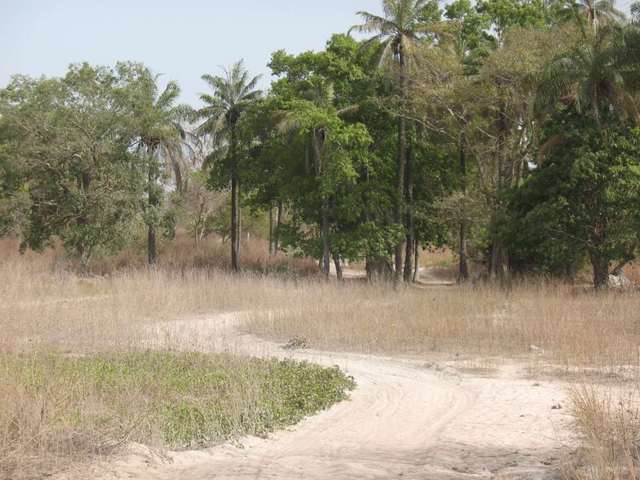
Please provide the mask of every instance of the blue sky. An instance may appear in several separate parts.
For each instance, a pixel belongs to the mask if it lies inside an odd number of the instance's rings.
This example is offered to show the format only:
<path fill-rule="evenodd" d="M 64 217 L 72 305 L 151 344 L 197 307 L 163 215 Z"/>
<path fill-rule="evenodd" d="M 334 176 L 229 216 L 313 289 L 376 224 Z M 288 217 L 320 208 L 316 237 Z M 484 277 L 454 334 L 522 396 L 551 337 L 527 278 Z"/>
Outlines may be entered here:
<path fill-rule="evenodd" d="M 272 52 L 282 48 L 294 53 L 322 48 L 331 33 L 345 31 L 357 21 L 356 10 L 379 10 L 379 0 L 101 0 L 0 0 L 0 43 L 3 51 L 0 63 L 0 86 L 4 86 L 12 75 L 18 73 L 33 75 L 63 75 L 68 64 L 87 60 L 94 64 L 111 65 L 120 60 L 142 61 L 155 72 L 164 74 L 164 78 L 178 81 L 183 91 L 183 101 L 197 104 L 197 94 L 206 88 L 200 78 L 203 73 L 220 73 L 220 68 L 242 58 L 252 73 L 264 75 L 262 87 L 269 86 L 269 71 L 266 65 Z"/>

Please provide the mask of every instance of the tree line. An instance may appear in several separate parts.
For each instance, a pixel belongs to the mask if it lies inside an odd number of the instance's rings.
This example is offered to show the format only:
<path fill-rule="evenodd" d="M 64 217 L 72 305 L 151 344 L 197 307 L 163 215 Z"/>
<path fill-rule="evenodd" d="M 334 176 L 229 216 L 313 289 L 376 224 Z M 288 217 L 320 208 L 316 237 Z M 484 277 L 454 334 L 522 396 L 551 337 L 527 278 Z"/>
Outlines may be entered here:
<path fill-rule="evenodd" d="M 239 61 L 219 75 L 204 74 L 200 108 L 179 104 L 180 89 L 175 82 L 165 83 L 141 63 L 123 62 L 111 67 L 72 64 L 64 78 L 15 77 L 0 93 L 0 234 L 19 234 L 24 248 L 40 250 L 59 238 L 69 254 L 86 264 L 95 255 L 116 253 L 144 230 L 149 264 L 156 264 L 158 235 L 171 238 L 178 222 L 176 207 L 204 188 L 229 192 L 223 231 L 229 234 L 232 269 L 240 270 L 242 212 L 260 212 L 269 218 L 270 252 L 283 249 L 318 259 L 322 272 L 328 277 L 332 263 L 340 277 L 343 261 L 365 261 L 368 278 L 385 278 L 398 284 L 416 279 L 420 253 L 426 248 L 447 245 L 457 253 L 459 282 L 470 280 L 469 262 L 484 266 L 488 279 L 503 279 L 516 274 L 544 274 L 572 279 L 588 263 L 597 289 L 637 256 L 640 230 L 640 8 L 634 4 L 628 17 L 609 0 L 457 0 L 442 7 L 434 0 L 382 0 L 382 15 L 358 11 L 359 21 L 347 33 L 332 35 L 323 51 L 292 55 L 283 50 L 273 53 L 269 65 L 273 78 L 268 92 L 258 90 L 258 82 Z M 196 241 L 221 222 L 201 201 L 186 213 Z"/>

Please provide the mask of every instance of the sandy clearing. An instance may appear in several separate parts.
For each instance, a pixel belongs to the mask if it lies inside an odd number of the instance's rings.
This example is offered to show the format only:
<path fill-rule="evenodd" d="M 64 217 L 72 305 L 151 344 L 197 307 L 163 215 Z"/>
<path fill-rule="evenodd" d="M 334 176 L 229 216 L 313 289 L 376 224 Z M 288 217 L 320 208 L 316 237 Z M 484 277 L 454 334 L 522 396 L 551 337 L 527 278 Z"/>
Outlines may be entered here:
<path fill-rule="evenodd" d="M 250 438 L 198 452 L 173 452 L 160 456 L 140 446 L 132 446 L 129 453 L 116 460 L 94 465 L 90 470 L 70 472 L 58 479 L 82 478 L 158 480 L 265 479 L 468 479 L 472 478 L 527 479 L 557 478 L 559 460 L 573 440 L 568 428 L 570 418 L 566 409 L 551 409 L 566 402 L 563 385 L 552 381 L 539 384 L 525 377 L 525 370 L 508 363 L 490 377 L 461 373 L 450 366 L 432 365 L 428 367 L 422 362 L 357 354 L 283 350 L 280 345 L 242 333 L 238 328 L 244 314 L 234 313 L 153 325 L 148 332 L 149 346 L 163 346 L 167 338 L 179 338 L 182 348 L 269 357 L 293 358 L 330 366 L 337 365 L 354 377 L 358 385 L 350 399 L 286 431 L 279 432 L 267 439 Z"/>

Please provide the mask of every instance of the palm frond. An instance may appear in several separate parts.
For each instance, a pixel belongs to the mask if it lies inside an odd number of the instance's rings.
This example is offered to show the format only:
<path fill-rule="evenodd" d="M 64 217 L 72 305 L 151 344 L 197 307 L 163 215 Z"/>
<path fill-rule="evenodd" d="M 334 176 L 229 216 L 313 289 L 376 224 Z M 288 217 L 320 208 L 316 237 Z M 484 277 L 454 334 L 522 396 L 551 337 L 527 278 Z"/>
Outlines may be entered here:
<path fill-rule="evenodd" d="M 349 32 L 356 31 L 360 33 L 376 33 L 384 35 L 391 35 L 401 30 L 399 26 L 391 20 L 365 11 L 360 11 L 356 14 L 361 17 L 364 23 L 352 26 L 349 30 Z"/>
<path fill-rule="evenodd" d="M 245 110 L 263 94 L 256 88 L 261 76 L 250 78 L 248 71 L 244 67 L 244 61 L 240 60 L 227 68 L 223 68 L 223 76 L 217 76 L 206 74 L 201 77 L 209 86 L 213 92 L 200 94 L 200 99 L 206 106 L 198 110 L 197 116 L 205 121 L 198 127 L 198 131 L 211 135 L 218 135 L 231 129 Z"/>
<path fill-rule="evenodd" d="M 180 95 L 181 91 L 179 85 L 174 81 L 170 81 L 165 88 L 156 101 L 156 105 L 158 109 L 165 109 L 171 106 Z"/>

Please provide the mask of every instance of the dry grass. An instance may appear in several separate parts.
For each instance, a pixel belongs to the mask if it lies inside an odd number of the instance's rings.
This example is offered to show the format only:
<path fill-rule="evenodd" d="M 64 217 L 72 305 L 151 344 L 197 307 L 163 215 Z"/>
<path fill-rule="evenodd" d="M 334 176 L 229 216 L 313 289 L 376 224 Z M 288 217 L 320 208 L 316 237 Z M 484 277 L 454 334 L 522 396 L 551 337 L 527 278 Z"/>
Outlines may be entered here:
<path fill-rule="evenodd" d="M 347 385 L 337 376 L 306 366 L 277 364 L 234 357 L 190 357 L 188 371 L 173 376 L 171 367 L 180 363 L 180 353 L 148 358 L 135 356 L 149 344 L 147 325 L 203 313 L 256 309 L 273 309 L 285 302 L 298 277 L 286 275 L 289 280 L 277 280 L 254 274 L 232 277 L 207 265 L 205 269 L 180 268 L 178 262 L 154 270 L 123 268 L 107 276 L 79 275 L 69 270 L 56 252 L 17 254 L 17 242 L 3 241 L 0 250 L 0 292 L 0 479 L 32 478 L 91 455 L 107 453 L 125 441 L 142 441 L 147 444 L 175 447 L 193 440 L 207 442 L 233 435 L 262 432 L 291 423 L 327 404 L 305 405 L 304 398 L 324 398 L 329 403 L 343 398 L 335 394 Z M 193 344 L 176 332 L 177 338 L 162 338 L 162 343 L 180 350 L 206 350 L 205 346 Z M 205 396 L 197 393 L 193 387 L 209 387 Z M 308 389 L 321 388 L 317 394 L 310 394 Z M 192 252 L 183 252 L 185 264 Z M 184 385 L 193 374 L 193 385 Z"/>
<path fill-rule="evenodd" d="M 276 281 L 262 274 L 248 273 L 234 277 L 214 268 L 181 268 L 179 262 L 162 265 L 155 270 L 122 268 L 107 276 L 79 275 L 65 268 L 58 255 L 50 251 L 43 255 L 28 253 L 23 256 L 17 255 L 17 243 L 5 241 L 0 250 L 0 275 L 9 280 L 0 284 L 0 351 L 29 351 L 39 346 L 48 350 L 52 348 L 72 351 L 110 349 L 115 345 L 126 348 L 139 345 L 140 323 L 167 321 L 193 314 L 252 309 L 272 309 L 287 301 L 289 287 L 299 281 L 296 276 L 285 276 Z M 192 251 L 179 258 L 194 258 Z M 178 257 L 181 248 L 175 247 L 174 254 Z"/>
<path fill-rule="evenodd" d="M 214 270 L 219 272 L 230 271 L 230 242 L 224 242 L 217 236 L 211 235 L 198 244 L 183 231 L 179 230 L 175 239 L 168 241 L 160 241 L 158 264 L 163 270 L 182 271 L 193 269 Z M 243 270 L 254 273 L 305 276 L 313 275 L 318 273 L 318 265 L 309 259 L 297 258 L 280 253 L 270 257 L 268 250 L 268 242 L 260 238 L 253 237 L 248 240 L 244 239 L 242 243 L 241 254 L 241 262 Z M 146 268 L 147 257 L 144 244 L 131 246 L 114 257 L 94 258 L 89 267 L 90 274 L 105 275 L 125 270 Z"/>
<path fill-rule="evenodd" d="M 571 397 L 576 425 L 583 439 L 583 445 L 565 471 L 565 477 L 572 480 L 637 480 L 640 476 L 640 420 L 639 399 L 637 390 L 629 391 L 616 390 L 600 391 L 590 385 L 572 391 Z"/>
<path fill-rule="evenodd" d="M 0 349 L 17 351 L 32 350 L 34 344 L 73 350 L 110 348 L 114 345 L 137 345 L 140 323 L 166 321 L 190 315 L 220 311 L 255 311 L 247 327 L 252 332 L 286 341 L 294 337 L 306 338 L 313 347 L 371 352 L 424 355 L 433 352 L 468 353 L 502 356 L 532 355 L 561 365 L 606 367 L 638 364 L 640 333 L 636 312 L 640 310 L 640 297 L 633 292 L 611 292 L 599 293 L 551 283 L 521 283 L 506 289 L 494 286 L 472 286 L 461 288 L 409 288 L 396 292 L 384 285 L 371 286 L 358 282 L 342 285 L 320 282 L 314 277 L 245 275 L 231 276 L 213 269 L 159 267 L 155 270 L 127 269 L 103 277 L 81 276 L 57 268 L 56 256 L 17 255 L 6 249 L 0 260 L 0 275 L 11 280 L 0 285 L 0 330 Z"/>
<path fill-rule="evenodd" d="M 314 289 L 307 302 L 288 304 L 285 309 L 255 315 L 248 327 L 251 331 L 283 340 L 295 336 L 304 338 L 318 348 L 336 348 L 369 352 L 423 355 L 433 352 L 466 353 L 501 356 L 529 356 L 567 366 L 587 366 L 608 367 L 638 363 L 640 331 L 636 313 L 640 308 L 640 297 L 635 294 L 614 292 L 598 294 L 578 291 L 557 284 L 519 284 L 508 290 L 487 286 L 456 288 L 407 289 L 398 293 L 379 288 L 350 287 L 348 294 L 339 288 L 328 286 Z M 302 290 L 297 295 L 304 296 L 307 292 Z"/>
<path fill-rule="evenodd" d="M 636 284 L 640 284 L 640 262 L 636 261 L 628 265 L 624 270 L 627 277 Z"/>
<path fill-rule="evenodd" d="M 251 272 L 236 277 L 225 274 L 226 247 L 212 244 L 196 249 L 184 238 L 174 247 L 164 246 L 159 269 L 131 268 L 144 262 L 142 254 L 125 253 L 118 259 L 93 264 L 94 272 L 109 273 L 104 276 L 76 275 L 54 254 L 17 256 L 14 243 L 0 245 L 0 274 L 7 280 L 0 285 L 0 352 L 30 356 L 55 353 L 133 352 L 145 343 L 143 325 L 217 311 L 255 311 L 245 327 L 251 332 L 286 342 L 295 337 L 303 339 L 310 347 L 426 357 L 438 353 L 519 358 L 564 369 L 604 372 L 614 378 L 620 372 L 636 371 L 639 363 L 640 327 L 636 317 L 640 307 L 640 296 L 632 292 L 606 292 L 597 294 L 585 289 L 541 282 L 517 284 L 508 289 L 489 286 L 409 288 L 396 292 L 386 286 L 354 282 L 343 285 L 319 282 L 316 278 L 292 274 L 299 268 L 313 273 L 315 265 L 286 258 L 277 259 L 284 267 L 273 267 L 260 241 L 245 249 L 245 263 L 258 272 L 282 271 L 285 276 Z M 625 400 L 621 405 L 584 392 L 574 396 L 575 414 L 586 441 L 584 460 L 570 474 L 580 480 L 633 478 L 629 461 L 636 461 L 633 446 L 639 430 L 633 402 Z M 25 425 L 38 421 L 41 403 L 33 402 L 23 409 Z M 0 399 L 23 399 L 11 386 L 0 384 Z M 53 386 L 44 397 L 58 399 L 65 389 Z M 17 403 L 4 400 L 0 406 L 16 411 Z M 444 265 L 446 252 L 431 261 L 436 266 Z"/>

